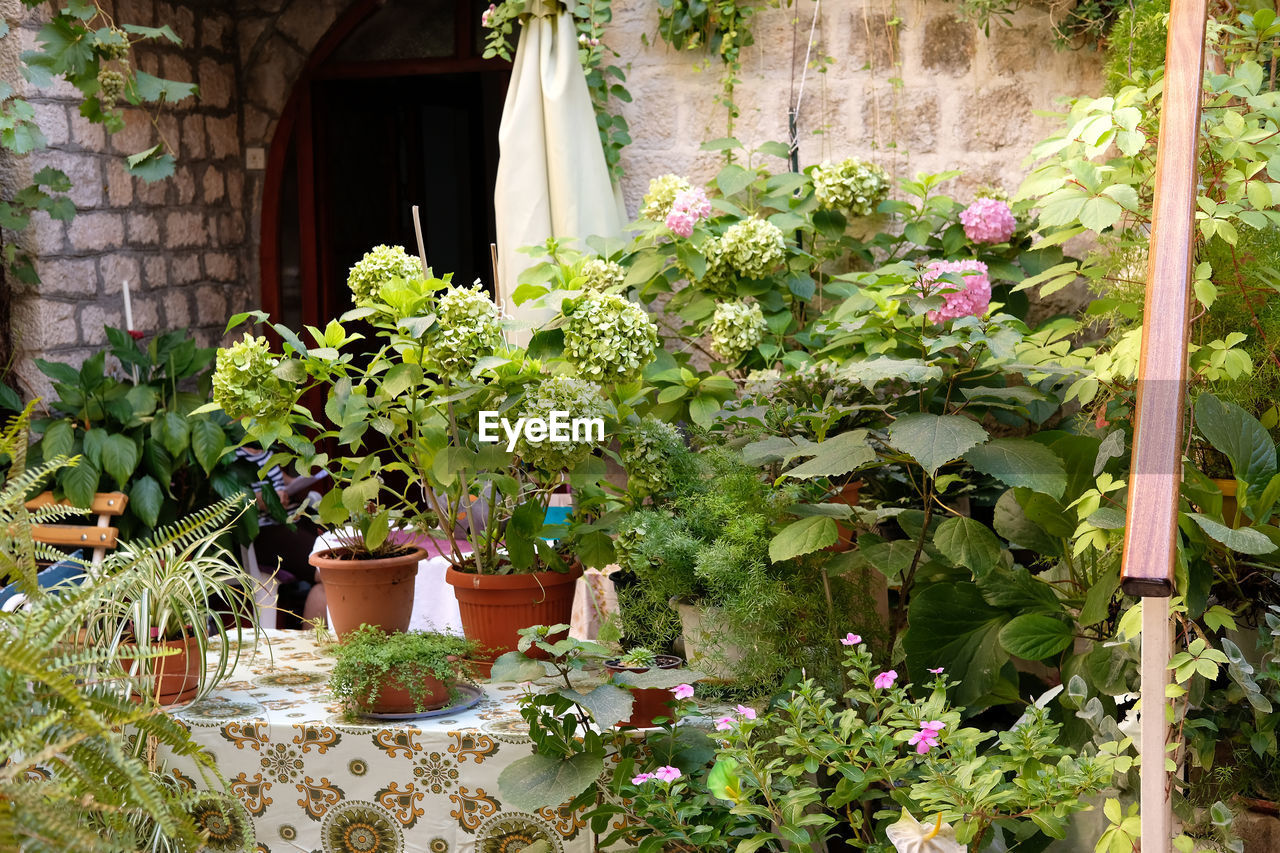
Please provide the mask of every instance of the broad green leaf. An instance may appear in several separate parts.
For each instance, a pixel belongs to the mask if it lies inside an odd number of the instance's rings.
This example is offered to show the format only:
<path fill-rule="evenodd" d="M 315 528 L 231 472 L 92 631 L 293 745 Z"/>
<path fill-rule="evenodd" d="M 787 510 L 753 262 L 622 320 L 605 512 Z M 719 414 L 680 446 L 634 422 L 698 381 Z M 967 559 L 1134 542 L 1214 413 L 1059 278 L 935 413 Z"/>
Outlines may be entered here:
<path fill-rule="evenodd" d="M 1118 565 L 1101 574 L 1087 592 L 1078 620 L 1079 624 L 1083 627 L 1090 627 L 1102 621 L 1109 615 L 1111 603 L 1115 593 L 1119 588 L 1119 569 Z"/>
<path fill-rule="evenodd" d="M 180 457 L 186 450 L 189 443 L 189 427 L 187 421 L 179 415 L 173 412 L 167 412 L 153 419 L 151 430 L 153 440 L 160 442 L 172 457 Z"/>
<path fill-rule="evenodd" d="M 1000 438 L 970 450 L 963 456 L 975 469 L 993 477 L 1010 487 L 1024 487 L 1058 498 L 1062 498 L 1067 482 L 1066 472 L 1060 458 L 1053 451 L 1034 441 L 1015 438 Z"/>
<path fill-rule="evenodd" d="M 1029 660 L 1043 660 L 1059 653 L 1069 647 L 1074 639 L 1071 629 L 1063 620 L 1040 614 L 1024 614 L 1014 618 L 999 631 L 999 640 L 1004 649 L 1012 655 Z"/>
<path fill-rule="evenodd" d="M 723 196 L 727 198 L 737 194 L 752 184 L 756 177 L 754 173 L 736 164 L 729 164 L 722 168 L 716 179 L 716 183 Z"/>
<path fill-rule="evenodd" d="M 1249 527 L 1234 528 L 1228 527 L 1212 519 L 1198 513 L 1189 513 L 1188 516 L 1209 536 L 1216 541 L 1239 553 L 1251 555 L 1269 554 L 1275 551 L 1277 547 L 1266 535 Z"/>
<path fill-rule="evenodd" d="M 967 517 L 953 517 L 946 520 L 938 527 L 933 542 L 940 552 L 955 564 L 968 569 L 978 578 L 999 565 L 1003 548 L 998 538 L 982 523 Z"/>
<path fill-rule="evenodd" d="M 903 636 L 902 643 L 912 680 L 920 684 L 928 680 L 928 668 L 944 667 L 956 684 L 954 703 L 973 708 L 977 700 L 991 692 L 1000 680 L 1000 671 L 1009 656 L 997 639 L 1000 631 L 1010 618 L 1009 614 L 988 604 L 974 583 L 934 584 L 911 598 L 908 615 L 908 628 Z"/>
<path fill-rule="evenodd" d="M 586 693 L 573 690 L 562 690 L 559 694 L 587 709 L 596 723 L 602 730 L 612 728 L 631 716 L 634 700 L 631 691 L 613 684 L 603 683 Z"/>
<path fill-rule="evenodd" d="M 567 759 L 539 754 L 528 755 L 513 762 L 502 771 L 497 780 L 504 806 L 535 813 L 540 809 L 559 806 L 581 794 L 597 780 L 604 768 L 604 757 L 602 753 L 580 752 Z"/>
<path fill-rule="evenodd" d="M 1276 446 L 1267 430 L 1250 414 L 1234 403 L 1220 401 L 1211 394 L 1203 394 L 1197 399 L 1195 407 L 1196 429 L 1218 450 L 1228 457 L 1236 477 L 1247 482 L 1252 488 L 1263 489 L 1277 472 Z"/>
<path fill-rule="evenodd" d="M 60 481 L 66 496 L 72 504 L 78 507 L 87 508 L 91 506 L 94 495 L 97 491 L 101 475 L 100 470 L 90 461 L 82 458 L 76 465 L 65 469 Z"/>
<path fill-rule="evenodd" d="M 164 495 L 160 485 L 151 475 L 145 475 L 136 479 L 129 490 L 129 509 L 149 527 L 154 528 L 158 524 L 159 514 L 164 502 Z"/>
<path fill-rule="evenodd" d="M 915 413 L 901 417 L 890 426 L 888 431 L 890 441 L 894 447 L 912 457 L 932 476 L 943 465 L 961 456 L 975 446 L 987 440 L 988 434 L 979 424 L 967 418 L 953 415 L 938 415 L 926 413 Z"/>
<path fill-rule="evenodd" d="M 838 529 L 835 520 L 824 516 L 812 516 L 797 520 L 781 530 L 771 541 L 769 547 L 770 560 L 777 563 L 820 550 L 835 543 L 838 537 Z"/>
<path fill-rule="evenodd" d="M 854 430 L 838 435 L 823 442 L 807 446 L 801 455 L 812 455 L 809 460 L 785 473 L 784 476 L 801 479 L 810 479 L 818 477 L 839 477 L 877 460 L 878 456 L 867 440 L 867 430 Z"/>
<path fill-rule="evenodd" d="M 136 443 L 126 435 L 116 434 L 108 436 L 103 443 L 101 453 L 102 467 L 115 481 L 121 489 L 127 488 L 130 478 L 138 465 L 140 454 Z"/>
<path fill-rule="evenodd" d="M 738 762 L 734 759 L 726 756 L 718 760 L 707 777 L 707 787 L 710 794 L 716 798 L 736 804 L 741 801 L 743 795 L 738 772 Z"/>
<path fill-rule="evenodd" d="M 46 427 L 41 440 L 41 450 L 45 460 L 50 460 L 58 456 L 70 456 L 74 446 L 74 435 L 70 422 L 63 420 L 53 422 Z"/>
<path fill-rule="evenodd" d="M 547 674 L 543 663 L 529 658 L 517 651 L 509 651 L 498 657 L 493 663 L 489 680 L 495 683 L 535 681 L 543 677 Z"/>
<path fill-rule="evenodd" d="M 226 438 L 223 428 L 215 422 L 206 418 L 196 418 L 192 421 L 190 438 L 192 451 L 198 463 L 206 474 L 210 474 L 218 462 L 226 445 Z"/>

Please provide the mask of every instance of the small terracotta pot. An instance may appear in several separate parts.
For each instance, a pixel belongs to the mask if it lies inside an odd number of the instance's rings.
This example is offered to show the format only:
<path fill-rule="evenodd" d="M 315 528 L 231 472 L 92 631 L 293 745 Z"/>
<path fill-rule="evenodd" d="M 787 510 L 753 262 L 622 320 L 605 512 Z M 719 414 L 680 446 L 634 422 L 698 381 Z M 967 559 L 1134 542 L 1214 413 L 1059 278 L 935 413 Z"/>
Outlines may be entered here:
<path fill-rule="evenodd" d="M 152 647 L 177 649 L 178 653 L 150 659 L 150 665 L 153 671 L 154 683 L 152 694 L 160 705 L 167 706 L 189 701 L 198 692 L 200 681 L 205 665 L 205 659 L 199 650 L 198 637 L 189 636 L 184 639 L 159 641 L 152 639 Z M 134 658 L 122 658 L 121 663 L 127 672 L 132 665 Z"/>
<path fill-rule="evenodd" d="M 552 625 L 570 622 L 577 579 L 582 575 L 581 565 L 575 565 L 566 573 L 550 572 L 498 575 L 461 572 L 450 566 L 446 574 L 446 581 L 454 587 L 465 635 L 480 645 L 479 657 L 491 660 L 517 647 L 520 629 L 538 625 Z M 529 657 L 540 657 L 541 651 L 535 648 L 529 651 Z M 563 634 L 549 638 L 552 643 L 561 638 Z"/>
<path fill-rule="evenodd" d="M 404 684 L 406 678 L 412 679 L 417 678 L 421 680 L 426 691 L 422 712 L 432 711 L 443 707 L 449 703 L 450 693 L 449 686 L 439 679 L 429 675 L 415 675 L 417 669 L 394 670 L 386 676 L 378 692 L 377 701 L 369 702 L 367 696 L 356 699 L 361 711 L 380 714 L 404 714 L 417 712 L 411 692 Z"/>
<path fill-rule="evenodd" d="M 341 639 L 364 624 L 380 627 L 387 633 L 408 630 L 412 613 L 415 585 L 419 561 L 426 558 L 426 551 L 415 547 L 411 552 L 391 557 L 363 560 L 350 558 L 346 549 L 330 549 L 311 554 L 308 561 L 316 567 L 319 579 L 324 585 L 328 609 L 334 630 Z"/>
<path fill-rule="evenodd" d="M 674 698 L 670 690 L 661 688 L 629 688 L 633 698 L 632 716 L 618 725 L 639 728 L 654 727 L 656 717 L 672 718 L 672 705 Z M 623 672 L 642 673 L 648 671 L 648 667 L 629 667 L 621 665 L 618 659 L 605 661 L 605 667 L 611 676 Z M 668 655 L 657 655 L 657 668 L 666 670 L 679 668 L 683 662 L 680 658 Z"/>

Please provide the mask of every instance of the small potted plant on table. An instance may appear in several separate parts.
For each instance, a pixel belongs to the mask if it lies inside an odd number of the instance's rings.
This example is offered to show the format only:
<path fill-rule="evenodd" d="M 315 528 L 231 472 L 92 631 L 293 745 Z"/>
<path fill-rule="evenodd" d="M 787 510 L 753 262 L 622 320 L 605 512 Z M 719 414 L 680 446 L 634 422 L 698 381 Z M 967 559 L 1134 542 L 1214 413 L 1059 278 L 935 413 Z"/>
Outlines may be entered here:
<path fill-rule="evenodd" d="M 615 682 L 626 685 L 629 679 L 622 674 L 644 674 L 654 670 L 676 670 L 684 663 L 680 658 L 672 655 L 662 655 L 644 647 L 635 647 L 618 658 L 605 661 L 605 667 Z M 621 725 L 637 728 L 648 728 L 654 726 L 657 717 L 672 718 L 671 705 L 673 696 L 669 688 L 661 687 L 632 687 L 631 689 L 633 701 L 632 713 Z"/>
<path fill-rule="evenodd" d="M 465 659 L 475 650 L 475 644 L 461 637 L 442 633 L 421 631 L 388 633 L 373 625 L 363 625 L 346 636 L 335 649 L 336 663 L 329 682 L 330 691 L 350 709 L 359 713 L 381 715 L 421 714 L 443 708 L 459 698 L 459 685 L 470 677 Z"/>

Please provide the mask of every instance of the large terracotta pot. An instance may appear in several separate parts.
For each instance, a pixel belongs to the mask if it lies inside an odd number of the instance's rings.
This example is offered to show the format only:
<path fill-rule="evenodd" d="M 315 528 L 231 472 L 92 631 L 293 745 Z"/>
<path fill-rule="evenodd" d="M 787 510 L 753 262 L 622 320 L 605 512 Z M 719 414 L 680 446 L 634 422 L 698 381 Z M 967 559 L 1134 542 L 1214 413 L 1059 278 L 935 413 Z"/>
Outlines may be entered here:
<path fill-rule="evenodd" d="M 415 547 L 412 551 L 397 556 L 374 559 L 351 559 L 346 548 L 330 549 L 310 554 L 309 562 L 317 568 L 319 580 L 323 583 L 332 627 L 341 639 L 364 624 L 380 627 L 387 633 L 409 630 L 419 561 L 426 557 L 426 551 Z"/>
<path fill-rule="evenodd" d="M 420 678 L 427 692 L 421 712 L 436 710 L 448 704 L 450 699 L 450 691 L 448 685 L 431 675 L 415 675 L 411 672 L 393 670 L 386 677 L 378 692 L 377 701 L 369 702 L 367 696 L 357 700 L 361 711 L 379 714 L 405 714 L 417 712 L 411 692 L 406 686 L 402 686 L 405 678 Z"/>
<path fill-rule="evenodd" d="M 537 625 L 552 625 L 570 622 L 577 580 L 582 574 L 582 566 L 576 565 L 567 573 L 551 572 L 498 575 L 461 572 L 450 566 L 446 574 L 446 581 L 454 587 L 465 635 L 480 645 L 479 655 L 490 660 L 516 648 L 519 640 L 518 630 Z M 529 655 L 536 658 L 540 650 L 530 649 Z"/>
<path fill-rule="evenodd" d="M 618 725 L 639 728 L 654 727 L 656 717 L 672 718 L 673 713 L 671 705 L 675 701 L 670 689 L 656 688 L 636 688 L 631 690 L 633 701 L 632 715 Z M 616 659 L 604 662 L 606 669 L 611 675 L 623 672 L 642 673 L 648 671 L 648 667 L 629 667 L 621 665 L 620 660 Z M 659 669 L 675 669 L 681 666 L 682 662 L 680 658 L 669 655 L 657 655 L 657 665 Z"/>

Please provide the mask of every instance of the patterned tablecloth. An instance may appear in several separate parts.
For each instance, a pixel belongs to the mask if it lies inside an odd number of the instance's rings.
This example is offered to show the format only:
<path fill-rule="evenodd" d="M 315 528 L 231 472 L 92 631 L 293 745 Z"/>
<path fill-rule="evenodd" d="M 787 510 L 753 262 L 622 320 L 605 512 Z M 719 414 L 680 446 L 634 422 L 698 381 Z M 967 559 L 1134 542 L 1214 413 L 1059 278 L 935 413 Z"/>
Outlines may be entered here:
<path fill-rule="evenodd" d="M 546 840 L 555 853 L 590 853 L 593 839 L 580 814 L 549 808 L 535 814 L 504 807 L 497 785 L 498 775 L 509 763 L 529 753 L 530 737 L 517 709 L 517 685 L 482 685 L 484 697 L 468 710 L 409 723 L 347 722 L 325 689 L 333 659 L 320 651 L 310 632 L 269 631 L 272 652 L 245 650 L 235 671 L 212 695 L 175 713 L 213 755 L 243 808 L 242 818 L 254 828 L 258 852 L 303 851 L 315 853 L 516 853 L 534 841 Z M 211 834 L 210 851 L 240 849 L 234 826 L 213 817 L 205 822 Z M 173 762 L 170 768 L 182 772 L 182 764 Z"/>

